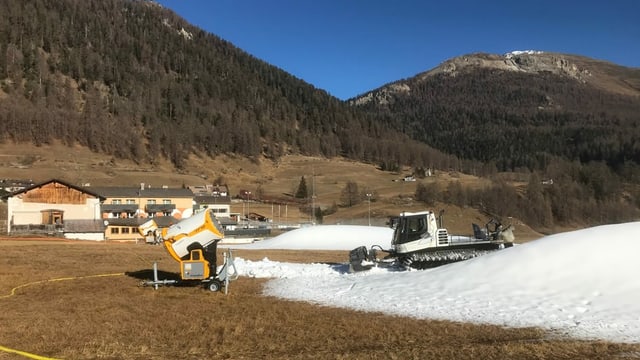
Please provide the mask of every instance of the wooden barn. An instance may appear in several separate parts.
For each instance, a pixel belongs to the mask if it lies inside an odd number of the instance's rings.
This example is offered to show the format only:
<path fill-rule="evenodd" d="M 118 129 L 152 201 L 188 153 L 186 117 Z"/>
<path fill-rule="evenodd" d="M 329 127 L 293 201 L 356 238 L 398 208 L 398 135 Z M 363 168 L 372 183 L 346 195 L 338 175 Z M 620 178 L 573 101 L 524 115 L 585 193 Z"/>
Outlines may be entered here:
<path fill-rule="evenodd" d="M 97 240 L 104 240 L 104 226 L 101 216 L 100 207 L 103 197 L 91 191 L 56 179 L 52 179 L 32 186 L 8 195 L 7 200 L 8 221 L 7 230 L 8 234 L 44 234 L 76 239 Z"/>

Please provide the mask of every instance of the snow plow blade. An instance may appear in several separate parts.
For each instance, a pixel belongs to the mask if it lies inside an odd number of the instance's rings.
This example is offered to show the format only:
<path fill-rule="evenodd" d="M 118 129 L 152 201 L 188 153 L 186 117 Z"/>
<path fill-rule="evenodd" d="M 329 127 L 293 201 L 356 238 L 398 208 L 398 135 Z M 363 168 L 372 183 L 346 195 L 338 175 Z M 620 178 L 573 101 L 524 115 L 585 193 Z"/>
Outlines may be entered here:
<path fill-rule="evenodd" d="M 364 271 L 371 269 L 375 264 L 376 258 L 375 249 L 368 250 L 365 246 L 360 246 L 350 251 L 349 257 L 350 261 L 349 271 L 350 273 Z"/>

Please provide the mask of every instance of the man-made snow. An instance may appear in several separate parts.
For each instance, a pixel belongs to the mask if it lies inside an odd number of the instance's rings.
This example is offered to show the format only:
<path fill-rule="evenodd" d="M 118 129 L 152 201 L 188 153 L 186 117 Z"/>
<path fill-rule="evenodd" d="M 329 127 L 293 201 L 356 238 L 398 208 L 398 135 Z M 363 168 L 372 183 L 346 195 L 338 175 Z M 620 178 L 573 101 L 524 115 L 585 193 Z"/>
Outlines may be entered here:
<path fill-rule="evenodd" d="M 361 245 L 370 246 L 376 244 L 383 246 L 383 248 L 389 248 L 393 232 L 392 228 L 349 225 L 323 225 L 306 227 L 290 231 L 273 238 L 263 241 L 253 243 L 242 247 L 244 249 L 286 249 L 309 250 L 350 250 Z"/>
<path fill-rule="evenodd" d="M 288 299 L 308 301 L 318 304 L 425 319 L 442 319 L 465 322 L 495 324 L 513 327 L 537 326 L 562 334 L 578 338 L 640 343 L 640 222 L 610 225 L 553 235 L 477 258 L 428 270 L 394 271 L 377 268 L 361 273 L 348 273 L 347 256 L 345 251 L 345 265 L 280 263 L 266 259 L 256 262 L 236 258 L 236 266 L 241 276 L 271 278 L 264 290 L 266 294 Z M 361 245 L 379 244 L 386 248 L 390 242 L 391 230 L 387 228 L 359 226 L 318 226 L 296 230 L 258 243 L 235 248 L 320 249 L 351 249 Z"/>

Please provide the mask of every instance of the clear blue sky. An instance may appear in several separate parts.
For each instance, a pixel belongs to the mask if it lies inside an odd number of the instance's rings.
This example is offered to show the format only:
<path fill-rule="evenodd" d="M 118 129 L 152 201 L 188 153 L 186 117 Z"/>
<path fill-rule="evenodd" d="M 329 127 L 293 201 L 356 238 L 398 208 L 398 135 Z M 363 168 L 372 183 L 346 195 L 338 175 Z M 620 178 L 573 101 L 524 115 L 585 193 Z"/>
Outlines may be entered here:
<path fill-rule="evenodd" d="M 477 52 L 502 54 L 514 50 L 540 50 L 583 55 L 632 67 L 640 67 L 640 0 L 578 1 L 570 0 L 508 1 L 473 0 L 432 1 L 428 0 L 385 1 L 372 0 L 157 0 L 160 4 L 171 9 L 191 23 L 232 43 L 243 50 L 341 99 L 353 97 L 393 81 L 411 77 L 456 56 Z"/>

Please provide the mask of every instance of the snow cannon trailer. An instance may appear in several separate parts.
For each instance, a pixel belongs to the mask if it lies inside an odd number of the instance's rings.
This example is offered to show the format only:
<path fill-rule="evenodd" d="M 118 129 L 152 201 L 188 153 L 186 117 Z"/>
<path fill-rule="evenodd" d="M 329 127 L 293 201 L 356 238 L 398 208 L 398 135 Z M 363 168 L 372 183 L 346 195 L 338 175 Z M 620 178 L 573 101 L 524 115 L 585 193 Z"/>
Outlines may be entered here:
<path fill-rule="evenodd" d="M 368 270 L 375 266 L 384 267 L 395 267 L 403 269 L 427 269 L 480 256 L 495 251 L 513 246 L 514 237 L 512 225 L 504 226 L 496 220 L 491 220 L 482 228 L 476 224 L 472 224 L 473 236 L 450 235 L 446 228 L 442 227 L 442 210 L 438 216 L 430 211 L 404 212 L 392 220 L 390 225 L 394 230 L 390 249 L 384 249 L 380 246 L 375 245 L 368 249 L 363 245 L 350 251 L 349 258 L 351 272 Z"/>
<path fill-rule="evenodd" d="M 230 250 L 224 253 L 223 263 L 219 270 L 217 264 L 217 246 L 224 236 L 223 229 L 212 210 L 209 209 L 182 220 L 168 228 L 160 229 L 152 218 L 137 229 L 141 235 L 153 239 L 146 241 L 158 244 L 162 243 L 171 257 L 180 264 L 180 280 L 158 280 L 157 264 L 154 262 L 154 279 L 142 282 L 142 286 L 152 286 L 157 289 L 161 285 L 173 285 L 177 284 L 200 285 L 213 292 L 221 291 L 222 287 L 227 294 L 230 281 L 237 279 L 238 273 L 235 267 L 234 259 Z"/>

